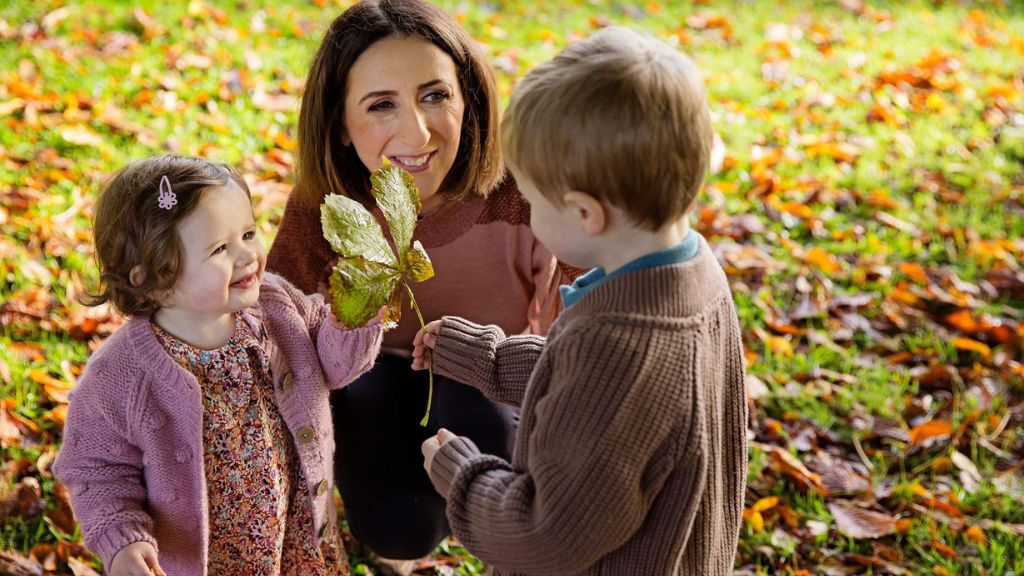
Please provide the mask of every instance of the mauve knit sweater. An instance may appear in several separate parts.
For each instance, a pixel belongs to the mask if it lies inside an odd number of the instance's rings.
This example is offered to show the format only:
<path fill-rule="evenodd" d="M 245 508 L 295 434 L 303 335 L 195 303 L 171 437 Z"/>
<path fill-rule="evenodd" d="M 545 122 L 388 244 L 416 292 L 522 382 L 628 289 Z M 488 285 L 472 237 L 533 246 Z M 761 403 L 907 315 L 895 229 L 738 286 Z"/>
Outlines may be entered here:
<path fill-rule="evenodd" d="M 440 448 L 429 473 L 437 490 L 448 500 L 448 515 L 455 537 L 499 574 L 566 575 L 726 575 L 732 572 L 743 505 L 746 468 L 746 411 L 742 346 L 738 321 L 724 273 L 703 238 L 697 256 L 684 263 L 639 270 L 606 281 L 559 316 L 546 339 L 534 336 L 505 336 L 501 330 L 446 316 L 432 358 L 436 371 L 475 386 L 492 399 L 523 407 L 512 463 L 479 452 L 469 439 L 459 437 Z"/>
<path fill-rule="evenodd" d="M 87 546 L 98 554 L 107 568 L 121 547 L 144 540 L 156 546 L 161 567 L 171 576 L 206 575 L 209 528 L 202 444 L 202 400 L 197 378 L 167 355 L 146 318 L 134 318 L 108 339 L 90 358 L 87 368 L 71 395 L 62 446 L 53 471 L 70 490 L 73 508 L 80 521 Z M 266 273 L 257 305 L 244 311 L 243 316 L 268 351 L 278 407 L 294 440 L 312 504 L 315 525 L 311 527 L 316 542 L 334 524 L 333 475 L 334 435 L 328 400 L 329 389 L 341 387 L 372 367 L 382 339 L 381 325 L 348 330 L 337 329 L 327 317 L 330 312 L 320 296 L 308 297 L 276 275 Z"/>

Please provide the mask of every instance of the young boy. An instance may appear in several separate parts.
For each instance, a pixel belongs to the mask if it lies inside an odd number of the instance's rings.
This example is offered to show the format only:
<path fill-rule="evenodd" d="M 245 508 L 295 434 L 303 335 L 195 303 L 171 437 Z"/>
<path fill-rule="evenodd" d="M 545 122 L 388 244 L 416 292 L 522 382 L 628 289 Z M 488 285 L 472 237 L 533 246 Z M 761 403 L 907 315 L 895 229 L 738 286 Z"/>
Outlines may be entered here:
<path fill-rule="evenodd" d="M 514 176 L 531 207 L 531 225 L 537 237 L 564 263 L 594 269 L 563 290 L 565 309 L 546 337 L 513 336 L 451 316 L 430 324 L 416 337 L 413 368 L 426 368 L 475 386 L 491 399 L 521 407 L 521 419 L 512 463 L 479 452 L 470 440 L 443 430 L 423 444 L 425 467 L 437 491 L 449 501 L 447 511 L 455 537 L 499 574 L 551 574 L 726 575 L 732 571 L 743 503 L 746 468 L 744 373 L 740 329 L 725 275 L 704 239 L 688 227 L 687 220 L 708 168 L 713 136 L 702 81 L 692 62 L 668 46 L 625 29 L 609 27 L 574 45 L 530 73 L 519 85 L 502 122 L 503 141 Z"/>

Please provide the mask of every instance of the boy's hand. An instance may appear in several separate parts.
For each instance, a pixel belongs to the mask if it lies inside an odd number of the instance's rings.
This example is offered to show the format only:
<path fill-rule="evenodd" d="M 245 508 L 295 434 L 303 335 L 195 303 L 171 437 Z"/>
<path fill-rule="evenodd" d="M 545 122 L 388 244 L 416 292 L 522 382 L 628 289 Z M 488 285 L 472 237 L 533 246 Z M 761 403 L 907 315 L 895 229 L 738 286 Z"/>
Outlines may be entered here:
<path fill-rule="evenodd" d="M 428 352 L 434 349 L 441 326 L 441 321 L 437 320 L 426 324 L 424 328 L 417 332 L 414 338 L 413 358 L 412 369 L 419 370 L 429 368 L 431 364 Z"/>
<path fill-rule="evenodd" d="M 133 543 L 124 547 L 115 554 L 109 569 L 110 576 L 167 576 L 158 563 L 156 551 L 149 542 L 142 541 Z"/>
<path fill-rule="evenodd" d="M 429 473 L 435 456 L 442 446 L 458 436 L 441 427 L 436 435 L 427 439 L 422 443 L 421 448 L 424 458 L 424 469 Z"/>
<path fill-rule="evenodd" d="M 374 317 L 367 322 L 366 326 L 372 326 L 382 322 L 387 312 L 387 306 L 383 306 Z M 333 326 L 339 329 L 349 329 L 350 327 L 343 324 L 337 319 L 332 311 L 328 313 L 328 317 Z"/>

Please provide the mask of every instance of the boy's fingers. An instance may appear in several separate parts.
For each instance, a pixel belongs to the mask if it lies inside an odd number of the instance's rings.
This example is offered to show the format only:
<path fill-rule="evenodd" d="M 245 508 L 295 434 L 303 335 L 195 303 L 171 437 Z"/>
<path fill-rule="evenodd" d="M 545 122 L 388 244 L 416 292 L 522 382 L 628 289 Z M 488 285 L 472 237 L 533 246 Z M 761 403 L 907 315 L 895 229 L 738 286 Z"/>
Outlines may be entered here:
<path fill-rule="evenodd" d="M 440 428 L 436 437 L 439 445 L 441 445 L 457 437 L 456 435 L 446 429 Z"/>
<path fill-rule="evenodd" d="M 424 456 L 431 455 L 439 448 L 440 444 L 437 435 L 427 438 L 421 445 L 421 450 Z"/>

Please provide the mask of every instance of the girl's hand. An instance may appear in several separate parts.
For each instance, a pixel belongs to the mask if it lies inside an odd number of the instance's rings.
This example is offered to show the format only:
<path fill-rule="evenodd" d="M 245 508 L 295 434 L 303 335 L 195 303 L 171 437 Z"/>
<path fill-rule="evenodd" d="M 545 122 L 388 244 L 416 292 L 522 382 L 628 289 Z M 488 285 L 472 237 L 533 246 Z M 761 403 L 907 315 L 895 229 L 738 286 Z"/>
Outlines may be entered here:
<path fill-rule="evenodd" d="M 430 362 L 428 352 L 434 349 L 441 326 L 441 321 L 437 320 L 426 324 L 424 328 L 417 332 L 414 338 L 413 358 L 412 369 L 417 370 L 425 369 L 430 367 Z"/>
<path fill-rule="evenodd" d="M 424 441 L 421 446 L 421 451 L 424 457 L 424 468 L 429 474 L 435 455 L 443 445 L 457 437 L 456 435 L 441 427 L 436 435 L 429 438 Z"/>
<path fill-rule="evenodd" d="M 142 541 L 129 544 L 116 553 L 109 568 L 109 576 L 167 576 L 159 565 L 156 551 L 149 542 Z"/>
<path fill-rule="evenodd" d="M 371 326 L 379 324 L 382 322 L 387 312 L 387 306 L 383 306 L 374 317 L 367 322 L 366 326 Z M 328 313 L 328 316 L 333 326 L 339 329 L 349 329 L 350 327 L 343 324 L 335 317 L 333 311 Z"/>

